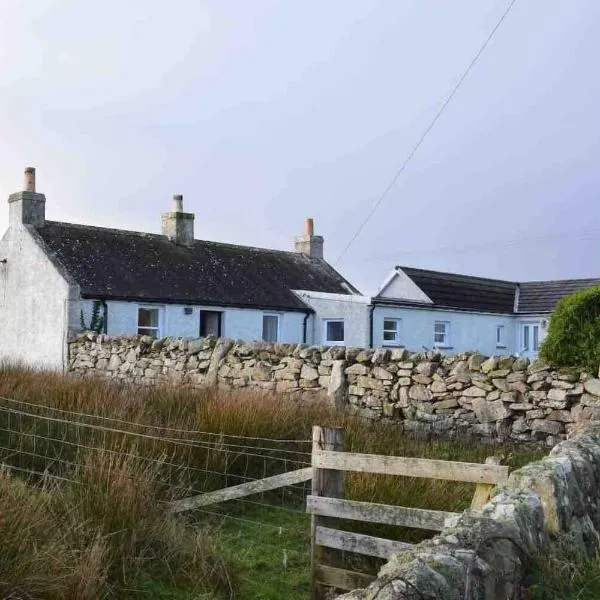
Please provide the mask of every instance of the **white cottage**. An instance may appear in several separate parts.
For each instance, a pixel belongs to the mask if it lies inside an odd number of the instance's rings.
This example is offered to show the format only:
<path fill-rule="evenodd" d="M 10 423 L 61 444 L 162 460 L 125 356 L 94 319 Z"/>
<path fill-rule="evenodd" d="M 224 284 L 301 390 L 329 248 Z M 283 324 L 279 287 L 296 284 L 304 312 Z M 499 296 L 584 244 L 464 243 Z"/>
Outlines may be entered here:
<path fill-rule="evenodd" d="M 578 290 L 600 284 L 600 279 L 579 279 L 556 281 L 514 282 L 396 266 L 372 300 L 371 337 L 373 346 L 401 346 L 414 350 L 437 348 L 449 354 L 475 350 L 487 355 L 516 354 L 531 357 L 537 356 L 540 344 L 546 334 L 549 317 L 560 299 Z"/>
<path fill-rule="evenodd" d="M 50 221 L 45 217 L 45 196 L 35 191 L 35 169 L 29 168 L 25 172 L 24 191 L 9 196 L 10 225 L 0 244 L 0 357 L 63 370 L 67 363 L 67 341 L 70 335 L 91 324 L 109 335 L 146 334 L 155 337 L 175 336 L 194 337 L 211 335 L 246 340 L 264 340 L 273 342 L 351 344 L 359 341 L 348 321 L 348 299 L 355 298 L 364 311 L 369 301 L 323 259 L 323 238 L 314 234 L 313 219 L 306 220 L 304 234 L 296 239 L 294 252 L 249 247 L 194 239 L 194 214 L 183 212 L 183 198 L 174 195 L 172 211 L 162 215 L 162 235 Z"/>

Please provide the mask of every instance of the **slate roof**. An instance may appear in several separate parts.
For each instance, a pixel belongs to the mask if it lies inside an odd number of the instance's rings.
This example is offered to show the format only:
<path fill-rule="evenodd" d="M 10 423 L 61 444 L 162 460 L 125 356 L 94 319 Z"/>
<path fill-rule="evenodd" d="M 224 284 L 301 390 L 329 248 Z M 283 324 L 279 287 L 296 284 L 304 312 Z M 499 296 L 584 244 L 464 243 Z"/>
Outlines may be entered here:
<path fill-rule="evenodd" d="M 519 284 L 519 288 L 518 313 L 545 313 L 553 311 L 558 301 L 564 297 L 572 293 L 596 285 L 600 285 L 600 279 L 577 279 L 573 280 L 542 281 L 532 282 L 524 282 Z"/>
<path fill-rule="evenodd" d="M 81 288 L 82 298 L 134 300 L 139 301 L 306 311 L 308 307 L 291 290 L 295 289 L 346 294 L 351 290 L 357 292 L 347 281 L 324 260 L 311 258 L 298 253 L 265 249 L 198 240 L 189 248 L 176 245 L 163 235 L 143 233 L 50 221 L 36 230 L 48 249 Z"/>
<path fill-rule="evenodd" d="M 461 310 L 509 314 L 531 314 L 552 312 L 560 299 L 576 291 L 595 285 L 600 285 L 600 279 L 584 279 L 526 282 L 521 283 L 412 268 L 408 267 L 396 267 L 404 272 L 432 301 L 434 305 L 428 305 L 423 303 L 384 298 L 380 296 L 374 298 L 374 303 L 399 304 L 414 306 L 428 306 Z"/>

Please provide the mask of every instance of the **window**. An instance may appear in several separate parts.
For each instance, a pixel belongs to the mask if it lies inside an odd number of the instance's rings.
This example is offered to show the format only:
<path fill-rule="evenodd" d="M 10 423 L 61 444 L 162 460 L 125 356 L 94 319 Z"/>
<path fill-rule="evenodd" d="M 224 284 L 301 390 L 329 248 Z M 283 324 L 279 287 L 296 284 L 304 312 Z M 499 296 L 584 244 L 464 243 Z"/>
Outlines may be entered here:
<path fill-rule="evenodd" d="M 325 340 L 327 343 L 340 345 L 344 344 L 345 339 L 344 334 L 344 321 L 341 319 L 334 320 L 325 320 Z"/>
<path fill-rule="evenodd" d="M 522 335 L 521 350 L 525 353 L 537 353 L 539 349 L 539 343 L 540 325 L 537 323 L 522 324 Z"/>
<path fill-rule="evenodd" d="M 505 329 L 504 325 L 497 325 L 496 330 L 496 347 L 499 348 L 504 348 L 506 347 L 505 336 Z"/>
<path fill-rule="evenodd" d="M 449 347 L 449 335 L 450 323 L 445 321 L 436 321 L 434 325 L 434 345 L 438 347 Z"/>
<path fill-rule="evenodd" d="M 217 337 L 221 337 L 222 333 L 222 312 L 216 311 L 200 310 L 200 337 L 205 337 L 210 336 Z"/>
<path fill-rule="evenodd" d="M 400 326 L 401 320 L 392 318 L 384 318 L 383 323 L 383 339 L 384 345 L 394 345 L 399 343 L 400 337 Z"/>
<path fill-rule="evenodd" d="M 272 342 L 278 342 L 279 319 L 279 315 L 269 315 L 265 314 L 263 317 L 263 330 L 262 337 L 263 341 Z"/>
<path fill-rule="evenodd" d="M 156 339 L 160 337 L 160 308 L 140 307 L 138 310 L 138 335 L 148 335 Z"/>

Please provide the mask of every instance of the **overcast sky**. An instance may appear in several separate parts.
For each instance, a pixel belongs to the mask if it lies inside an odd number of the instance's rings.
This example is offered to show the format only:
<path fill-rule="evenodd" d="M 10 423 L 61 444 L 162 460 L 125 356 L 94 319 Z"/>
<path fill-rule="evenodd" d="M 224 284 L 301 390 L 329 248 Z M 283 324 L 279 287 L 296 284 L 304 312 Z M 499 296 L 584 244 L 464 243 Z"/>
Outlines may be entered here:
<path fill-rule="evenodd" d="M 315 217 L 317 232 L 325 237 L 325 255 L 333 264 L 507 7 L 509 0 L 103 0 L 30 0 L 0 0 L 0 197 L 21 189 L 23 166 L 37 167 L 38 190 L 46 194 L 49 219 L 156 232 L 173 193 L 183 193 L 185 209 L 195 213 L 197 238 L 290 250 L 306 216 Z M 373 292 L 395 264 L 518 280 L 600 276 L 600 2 L 596 0 L 519 0 L 404 173 L 337 267 L 364 292 Z M 0 229 L 7 226 L 8 206 L 0 210 Z"/>

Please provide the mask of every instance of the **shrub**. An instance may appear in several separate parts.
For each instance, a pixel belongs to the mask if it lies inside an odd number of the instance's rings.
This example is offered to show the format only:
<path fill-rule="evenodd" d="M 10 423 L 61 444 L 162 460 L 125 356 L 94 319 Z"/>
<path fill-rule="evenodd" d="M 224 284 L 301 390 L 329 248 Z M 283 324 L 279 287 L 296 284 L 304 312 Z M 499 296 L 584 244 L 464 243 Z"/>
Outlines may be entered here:
<path fill-rule="evenodd" d="M 600 360 L 600 286 L 596 286 L 575 293 L 564 298 L 558 303 L 549 323 L 548 333 L 542 344 L 540 351 L 541 358 L 558 367 L 572 367 L 583 368 L 593 372 L 597 371 Z"/>

